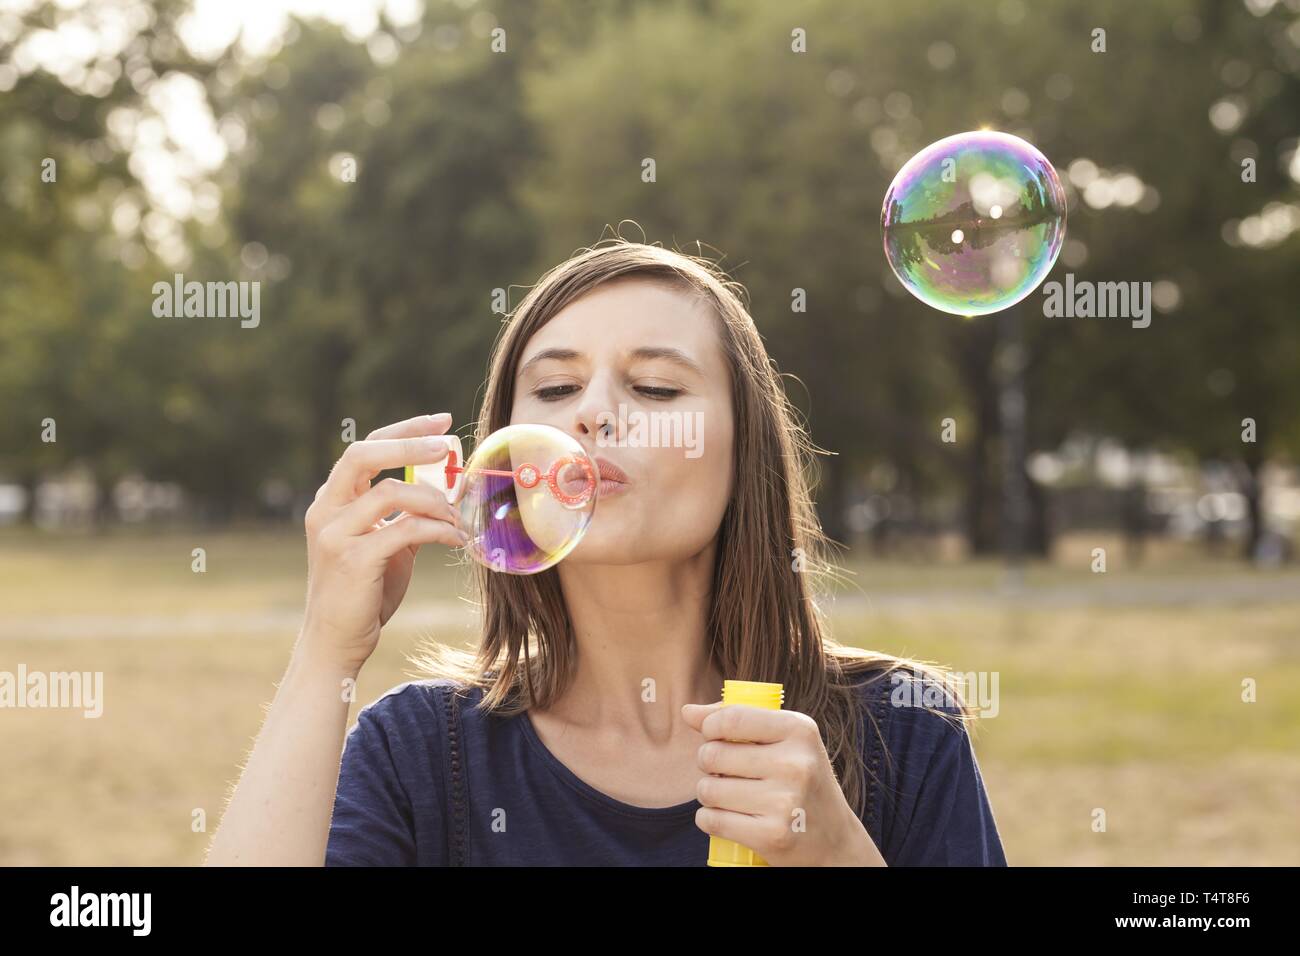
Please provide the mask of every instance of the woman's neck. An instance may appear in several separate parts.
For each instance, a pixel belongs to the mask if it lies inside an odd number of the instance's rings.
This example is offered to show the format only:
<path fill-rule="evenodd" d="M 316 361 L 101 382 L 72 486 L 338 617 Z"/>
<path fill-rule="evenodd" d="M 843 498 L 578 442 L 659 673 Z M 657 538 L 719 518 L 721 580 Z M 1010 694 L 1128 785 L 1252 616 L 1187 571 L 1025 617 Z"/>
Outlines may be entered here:
<path fill-rule="evenodd" d="M 715 549 L 713 545 L 685 562 L 626 565 L 560 565 L 560 581 L 578 647 L 574 681 L 548 712 L 574 725 L 643 731 L 648 737 L 666 739 L 680 720 L 680 707 L 686 703 L 706 703 L 719 699 L 722 678 L 709 659 L 707 623 L 711 599 Z"/>

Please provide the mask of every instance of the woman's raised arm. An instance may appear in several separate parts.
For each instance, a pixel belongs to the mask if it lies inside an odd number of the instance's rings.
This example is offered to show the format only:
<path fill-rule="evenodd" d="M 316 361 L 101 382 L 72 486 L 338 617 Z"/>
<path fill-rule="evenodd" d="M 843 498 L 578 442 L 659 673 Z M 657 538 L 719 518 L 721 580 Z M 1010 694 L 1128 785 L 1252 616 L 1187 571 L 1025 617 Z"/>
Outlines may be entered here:
<path fill-rule="evenodd" d="M 377 645 L 382 627 L 397 609 L 409 585 L 415 556 L 422 544 L 437 542 L 456 547 L 464 542 L 455 513 L 439 490 L 390 478 L 371 486 L 372 479 L 383 469 L 435 462 L 446 456 L 447 444 L 438 438 L 451 424 L 449 414 L 419 417 L 390 425 L 349 446 L 318 492 L 305 517 L 308 551 L 308 594 L 304 622 L 285 673 L 210 846 L 204 865 L 323 865 L 346 727 L 351 685 Z M 399 510 L 403 513 L 390 522 L 385 517 Z"/>

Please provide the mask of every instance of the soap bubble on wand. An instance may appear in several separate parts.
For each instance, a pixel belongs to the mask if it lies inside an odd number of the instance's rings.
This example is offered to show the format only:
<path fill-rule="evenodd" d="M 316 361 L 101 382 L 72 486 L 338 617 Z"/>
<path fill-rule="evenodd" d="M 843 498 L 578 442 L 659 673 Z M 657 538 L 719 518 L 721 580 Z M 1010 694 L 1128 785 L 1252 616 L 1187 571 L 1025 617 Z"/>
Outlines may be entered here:
<path fill-rule="evenodd" d="M 493 571 L 514 574 L 535 574 L 552 567 L 573 551 L 589 528 L 598 498 L 598 468 L 579 443 L 560 429 L 536 423 L 507 426 L 487 436 L 466 460 L 459 437 L 446 436 L 450 451 L 441 463 L 407 466 L 405 480 L 438 488 L 458 511 L 461 525 L 470 537 L 464 552 Z"/>

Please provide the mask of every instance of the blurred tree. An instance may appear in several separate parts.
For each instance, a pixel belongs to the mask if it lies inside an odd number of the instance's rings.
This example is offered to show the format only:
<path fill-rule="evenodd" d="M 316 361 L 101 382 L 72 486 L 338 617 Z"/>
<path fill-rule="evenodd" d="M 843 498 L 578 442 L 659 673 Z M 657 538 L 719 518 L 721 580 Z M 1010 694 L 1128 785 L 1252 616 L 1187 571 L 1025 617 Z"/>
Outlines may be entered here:
<path fill-rule="evenodd" d="M 75 71 L 15 70 L 13 89 L 0 95 L 0 400 L 24 414 L 0 416 L 0 469 L 26 482 L 76 459 L 89 463 L 102 486 L 131 471 L 180 480 L 215 518 L 250 508 L 270 478 L 310 495 L 343 447 L 343 420 L 355 419 L 357 438 L 387 421 L 445 408 L 469 426 L 492 340 L 522 287 L 621 220 L 636 220 L 649 240 L 714 257 L 747 287 L 757 324 L 824 448 L 819 501 L 828 530 L 843 538 L 847 510 L 868 495 L 924 506 L 889 520 L 924 528 L 958 501 L 973 551 L 997 547 L 1003 458 L 996 390 L 997 322 L 939 315 L 908 296 L 886 267 L 879 230 L 879 200 L 905 159 L 936 138 L 986 125 L 1023 135 L 1047 154 L 1071 183 L 1068 246 L 1050 279 L 1157 282 L 1157 310 L 1148 329 L 1121 319 L 1046 319 L 1037 293 L 1022 303 L 1031 451 L 1056 449 L 1071 434 L 1111 435 L 1134 450 L 1155 449 L 1238 463 L 1258 540 L 1260 468 L 1300 451 L 1300 331 L 1294 323 L 1300 50 L 1294 3 L 1153 0 L 1148 3 L 966 2 L 758 4 L 735 0 L 600 3 L 596 0 L 502 0 L 490 9 L 432 1 L 415 27 L 381 20 L 379 36 L 359 45 L 320 21 L 301 21 L 265 63 L 233 49 L 209 61 L 189 58 L 174 26 L 187 4 L 168 0 L 132 22 L 138 36 L 100 64 L 108 86 L 78 92 Z M 174 71 L 202 79 L 234 153 L 219 174 L 223 222 L 185 224 L 187 278 L 263 282 L 260 328 L 154 319 L 148 287 L 174 270 L 147 232 L 149 201 L 109 125 L 115 108 L 144 109 L 152 83 Z M 28 37 L 80 13 L 50 2 L 0 24 L 0 70 Z M 1048 495 L 1030 483 L 1038 549 L 1049 547 Z M 57 418 L 61 444 L 40 446 L 39 420 Z M 45 156 L 60 160 L 57 188 L 38 177 Z M 1139 192 L 1115 201 L 1119 178 L 1135 177 Z M 1256 159 L 1257 181 L 1242 182 L 1242 159 Z M 1257 442 L 1242 442 L 1242 418 L 1255 420 Z M 956 421 L 956 443 L 940 438 L 947 418 Z M 1107 51 L 1094 52 L 1095 29 L 1107 30 Z"/>
<path fill-rule="evenodd" d="M 161 76 L 172 71 L 200 74 L 211 65 L 194 62 L 179 43 L 176 24 L 188 4 L 166 0 L 147 6 L 109 10 L 41 2 L 22 12 L 5 12 L 0 23 L 0 71 L 5 80 L 0 98 L 0 323 L 0 469 L 28 488 L 28 518 L 38 478 L 76 462 L 88 467 L 100 491 L 101 508 L 112 510 L 108 489 L 127 470 L 151 471 L 159 437 L 146 423 L 159 421 L 156 371 L 175 366 L 175 357 L 152 351 L 153 363 L 128 365 L 123 354 L 160 331 L 150 312 L 151 296 L 141 278 L 151 260 L 139 239 L 139 216 L 114 223 L 113 212 L 123 204 L 134 212 L 147 204 L 121 143 L 108 132 L 113 111 L 140 105 L 144 91 Z M 64 50 L 58 63 L 38 61 L 33 49 L 60 50 L 57 31 L 76 27 L 93 35 L 101 15 L 108 15 L 123 32 L 78 56 Z M 56 442 L 42 442 L 44 420 L 54 420 Z M 126 258 L 141 275 L 123 266 Z"/>
<path fill-rule="evenodd" d="M 459 428 L 469 426 L 488 351 L 503 317 L 493 312 L 494 289 L 506 289 L 530 254 L 535 229 L 514 202 L 515 182 L 524 175 L 531 148 L 514 58 L 490 52 L 487 22 L 474 21 L 460 8 L 431 8 L 418 38 L 403 46 L 395 62 L 382 66 L 327 25 L 301 24 L 300 34 L 261 74 L 217 101 L 246 122 L 250 144 L 228 171 L 229 214 L 238 243 L 256 243 L 286 264 L 292 278 L 271 284 L 263 342 L 275 372 L 274 400 L 288 431 L 285 446 L 296 453 L 287 470 L 299 488 L 318 486 L 343 447 L 341 422 L 355 419 L 357 439 L 384 423 L 422 413 L 450 410 Z M 278 71 L 284 82 L 266 83 Z"/>
<path fill-rule="evenodd" d="M 1074 431 L 1119 435 L 1128 443 L 1208 451 L 1207 403 L 1223 407 L 1186 368 L 1222 362 L 1215 336 L 1232 336 L 1268 418 L 1295 419 L 1294 365 L 1278 359 L 1279 377 L 1256 361 L 1269 342 L 1291 356 L 1294 326 L 1259 320 L 1243 338 L 1217 302 L 1225 295 L 1258 308 L 1294 297 L 1282 266 L 1250 270 L 1273 283 L 1244 295 L 1228 269 L 1221 225 L 1252 208 L 1229 153 L 1244 146 L 1212 127 L 1209 110 L 1225 94 L 1222 76 L 1254 76 L 1248 113 L 1264 127 L 1248 147 L 1267 157 L 1282 156 L 1295 133 L 1296 43 L 1282 9 L 1258 18 L 1243 6 L 1171 0 L 1141 6 L 940 2 L 921 6 L 815 3 L 798 8 L 723 2 L 706 15 L 690 5 L 646 6 L 598 32 L 583 50 L 529 78 L 549 160 L 528 190 L 531 205 L 548 225 L 547 257 L 556 260 L 607 222 L 633 218 L 653 237 L 697 238 L 744 257 L 737 274 L 752 290 L 757 319 L 782 365 L 817 385 L 807 397 L 817 439 L 841 454 L 829 460 L 821 498 L 826 525 L 838 532 L 848 481 L 875 461 L 912 493 L 936 494 L 945 472 L 963 485 L 968 539 L 976 553 L 998 547 L 1000 450 L 996 322 L 940 316 L 901 293 L 879 249 L 878 204 L 892 175 L 913 152 L 944 135 L 991 124 L 1031 139 L 1061 167 L 1087 157 L 1107 175 L 1136 174 L 1157 202 L 1089 204 L 1073 189 L 1067 258 L 1053 272 L 1095 281 L 1163 280 L 1181 289 L 1178 310 L 1140 330 L 1119 319 L 1044 319 L 1035 294 L 1025 304 L 1031 449 L 1052 449 Z M 1274 173 L 1253 192 L 1255 208 L 1272 197 L 1295 197 L 1295 179 Z M 1049 546 L 1045 493 L 1031 483 L 1036 548 Z M 1292 262 L 1296 239 L 1275 250 L 1248 250 L 1254 261 Z M 958 442 L 946 448 L 937 442 L 941 419 L 958 419 Z M 788 302 L 795 286 L 808 290 L 809 314 L 790 315 Z M 1250 446 L 1246 454 L 1282 451 L 1285 430 L 1273 426 L 1269 446 Z M 1108 51 L 1093 52 L 1093 29 L 1109 29 Z M 656 160 L 657 182 L 640 181 L 644 157 Z M 568 183 L 586 184 L 585 202 L 574 202 Z M 1133 91 L 1159 90 L 1150 110 Z M 790 49 L 796 29 L 806 38 L 806 54 Z M 1184 367 L 1163 360 L 1169 353 L 1188 357 Z M 1204 181 L 1207 162 L 1221 175 Z"/>

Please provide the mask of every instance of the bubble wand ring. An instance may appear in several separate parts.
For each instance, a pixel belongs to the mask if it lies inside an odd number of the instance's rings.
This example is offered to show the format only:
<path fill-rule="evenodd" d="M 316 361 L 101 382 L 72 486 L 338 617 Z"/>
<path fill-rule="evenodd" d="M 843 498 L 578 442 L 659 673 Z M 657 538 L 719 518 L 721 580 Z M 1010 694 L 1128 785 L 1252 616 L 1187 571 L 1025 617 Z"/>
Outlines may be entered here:
<path fill-rule="evenodd" d="M 512 471 L 486 468 L 471 469 L 457 464 L 458 456 L 453 448 L 448 453 L 448 460 L 444 470 L 448 489 L 456 485 L 456 476 L 467 473 L 484 474 L 513 478 L 522 488 L 532 489 L 544 480 L 553 497 L 562 504 L 569 507 L 580 507 L 588 501 L 595 490 L 596 478 L 587 460 L 565 455 L 553 462 L 549 470 L 544 475 L 536 465 L 529 463 L 522 464 Z M 576 494 L 569 495 L 560 488 L 559 477 L 564 469 L 575 465 L 583 470 L 584 484 Z"/>
<path fill-rule="evenodd" d="M 453 434 L 440 436 L 448 446 L 444 461 L 436 464 L 405 466 L 405 482 L 430 485 L 442 491 L 451 505 L 460 504 L 473 482 L 464 477 L 484 475 L 509 478 L 521 489 L 529 491 L 544 483 L 551 498 L 567 508 L 578 509 L 594 505 L 599 489 L 599 474 L 594 462 L 578 444 L 551 426 L 531 425 L 516 425 L 503 428 L 486 439 L 484 447 L 474 455 L 465 456 L 459 437 Z M 551 459 L 552 463 L 546 472 L 531 460 L 512 468 L 482 467 L 487 464 L 501 464 L 501 440 L 512 441 L 523 440 L 522 457 Z M 554 458 L 539 446 L 552 445 Z M 476 464 L 475 458 L 485 458 Z"/>
<path fill-rule="evenodd" d="M 451 433 L 440 437 L 448 446 L 444 456 L 436 462 L 407 466 L 405 481 L 438 489 L 455 512 L 459 526 L 468 537 L 464 553 L 494 571 L 515 574 L 534 574 L 553 566 L 573 551 L 590 526 L 601 490 L 598 464 L 575 438 L 557 427 L 535 423 L 521 423 L 503 427 L 481 438 L 470 456 L 465 455 L 459 437 Z"/>

